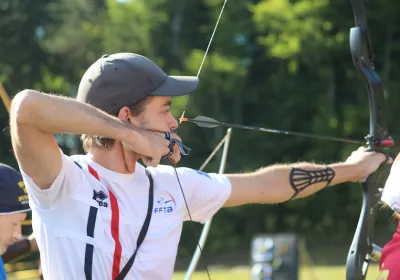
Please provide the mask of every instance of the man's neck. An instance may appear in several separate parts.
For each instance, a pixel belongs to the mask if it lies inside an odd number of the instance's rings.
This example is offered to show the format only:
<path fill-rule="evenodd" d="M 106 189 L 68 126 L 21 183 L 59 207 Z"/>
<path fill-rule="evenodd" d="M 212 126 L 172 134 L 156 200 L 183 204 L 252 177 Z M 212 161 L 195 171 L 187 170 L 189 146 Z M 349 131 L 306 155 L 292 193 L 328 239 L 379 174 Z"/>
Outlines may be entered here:
<path fill-rule="evenodd" d="M 139 158 L 139 155 L 132 151 L 124 151 L 120 143 L 114 143 L 114 146 L 110 149 L 95 148 L 91 148 L 88 153 L 92 160 L 105 168 L 118 173 L 125 174 L 131 174 L 135 172 L 136 163 Z"/>

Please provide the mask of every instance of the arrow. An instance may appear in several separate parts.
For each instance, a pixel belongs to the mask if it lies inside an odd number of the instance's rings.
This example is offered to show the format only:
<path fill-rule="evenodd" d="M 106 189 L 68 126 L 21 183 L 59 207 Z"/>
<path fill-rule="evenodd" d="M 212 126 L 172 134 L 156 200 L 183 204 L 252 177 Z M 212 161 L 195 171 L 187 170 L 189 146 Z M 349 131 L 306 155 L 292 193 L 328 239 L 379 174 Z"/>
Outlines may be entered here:
<path fill-rule="evenodd" d="M 196 124 L 201 127 L 209 128 L 213 128 L 221 126 L 236 128 L 265 132 L 290 135 L 307 137 L 311 138 L 324 139 L 341 142 L 351 143 L 363 145 L 367 143 L 364 141 L 356 140 L 345 138 L 313 134 L 281 130 L 259 127 L 249 126 L 245 125 L 233 124 L 221 122 L 209 117 L 203 116 L 198 116 L 193 119 L 184 117 L 179 118 L 180 122 L 192 122 Z M 374 139 L 375 143 L 377 143 L 381 146 L 386 146 L 386 147 L 394 145 L 394 141 L 391 139 L 378 140 Z M 371 139 L 367 137 L 367 140 L 373 140 Z"/>

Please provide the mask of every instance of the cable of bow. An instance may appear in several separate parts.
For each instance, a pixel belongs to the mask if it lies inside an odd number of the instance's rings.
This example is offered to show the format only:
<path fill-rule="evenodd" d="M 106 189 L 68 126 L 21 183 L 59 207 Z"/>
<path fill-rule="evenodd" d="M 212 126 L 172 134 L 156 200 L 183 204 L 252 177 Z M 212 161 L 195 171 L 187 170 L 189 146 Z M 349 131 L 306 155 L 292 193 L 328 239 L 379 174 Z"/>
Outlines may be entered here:
<path fill-rule="evenodd" d="M 350 48 L 353 61 L 355 67 L 364 78 L 368 93 L 370 118 L 370 131 L 367 137 L 368 150 L 381 152 L 388 156 L 388 147 L 379 146 L 378 139 L 392 139 L 389 137 L 386 113 L 386 107 L 383 87 L 379 76 L 376 72 L 374 66 L 374 56 L 368 32 L 366 15 L 364 4 L 364 0 L 350 0 L 354 15 L 355 23 L 355 27 L 350 29 Z M 359 219 L 352 243 L 349 250 L 346 265 L 346 280 L 359 280 L 366 279 L 367 271 L 369 263 L 372 259 L 376 246 L 372 243 L 374 238 L 374 227 L 376 216 L 377 207 L 380 201 L 381 192 L 378 190 L 383 187 L 389 173 L 389 165 L 383 164 L 376 172 L 370 175 L 362 183 L 363 202 Z"/>

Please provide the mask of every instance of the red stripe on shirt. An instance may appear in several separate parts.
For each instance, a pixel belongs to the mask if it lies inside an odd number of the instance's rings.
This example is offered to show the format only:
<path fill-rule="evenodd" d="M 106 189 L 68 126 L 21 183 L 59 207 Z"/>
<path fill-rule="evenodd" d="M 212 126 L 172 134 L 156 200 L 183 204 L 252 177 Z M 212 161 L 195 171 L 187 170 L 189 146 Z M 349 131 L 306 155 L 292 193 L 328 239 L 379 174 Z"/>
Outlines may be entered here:
<path fill-rule="evenodd" d="M 119 238 L 119 209 L 118 202 L 114 194 L 109 190 L 110 201 L 111 207 L 112 216 L 111 219 L 111 233 L 113 238 L 115 242 L 115 247 L 113 260 L 112 275 L 112 279 L 114 280 L 119 274 L 120 270 L 120 266 L 122 251 L 122 247 Z M 98 174 L 92 167 L 88 165 L 88 169 L 91 174 L 98 180 L 100 181 Z"/>
<path fill-rule="evenodd" d="M 112 236 L 115 242 L 115 246 L 113 262 L 112 275 L 112 279 L 117 279 L 115 278 L 119 275 L 120 269 L 120 264 L 121 260 L 122 248 L 119 238 L 119 209 L 118 202 L 114 194 L 109 190 L 110 200 L 112 213 L 111 222 L 111 230 Z"/>
<path fill-rule="evenodd" d="M 89 165 L 88 164 L 88 169 L 91 175 L 93 175 L 99 182 L 100 180 L 100 179 L 97 172 Z"/>

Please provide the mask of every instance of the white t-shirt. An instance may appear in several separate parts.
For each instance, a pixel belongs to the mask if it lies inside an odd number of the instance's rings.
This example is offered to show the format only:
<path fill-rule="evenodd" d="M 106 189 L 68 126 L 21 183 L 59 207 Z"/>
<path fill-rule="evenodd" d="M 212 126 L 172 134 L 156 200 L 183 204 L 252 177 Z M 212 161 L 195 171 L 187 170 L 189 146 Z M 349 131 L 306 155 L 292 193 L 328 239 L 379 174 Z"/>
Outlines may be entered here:
<path fill-rule="evenodd" d="M 50 188 L 46 190 L 40 190 L 26 174 L 21 170 L 29 195 L 32 212 L 32 224 L 41 255 L 41 262 L 44 279 L 55 280 L 78 280 L 82 279 L 105 280 L 114 279 L 134 252 L 138 236 L 146 217 L 149 193 L 149 180 L 145 172 L 145 167 L 137 163 L 134 174 L 121 174 L 108 170 L 92 161 L 88 155 L 69 156 L 63 155 L 61 171 Z M 166 280 L 172 279 L 174 266 L 183 222 L 190 220 L 183 196 L 174 169 L 170 166 L 160 165 L 155 168 L 149 167 L 154 183 L 154 197 L 152 217 L 146 237 L 140 247 L 133 266 L 125 280 L 148 279 Z M 176 168 L 193 221 L 204 223 L 212 217 L 225 203 L 231 192 L 231 184 L 225 176 L 211 173 L 208 174 L 187 168 Z"/>

